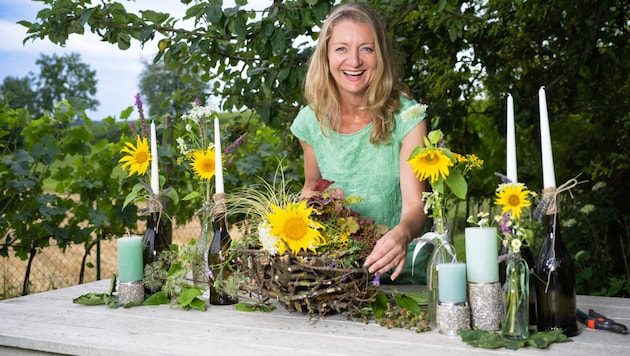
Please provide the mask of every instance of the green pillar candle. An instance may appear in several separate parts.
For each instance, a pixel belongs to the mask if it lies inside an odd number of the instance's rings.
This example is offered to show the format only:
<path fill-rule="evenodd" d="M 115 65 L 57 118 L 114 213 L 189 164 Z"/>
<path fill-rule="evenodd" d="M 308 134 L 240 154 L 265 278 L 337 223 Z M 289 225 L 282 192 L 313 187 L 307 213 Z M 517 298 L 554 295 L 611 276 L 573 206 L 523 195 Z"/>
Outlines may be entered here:
<path fill-rule="evenodd" d="M 142 243 L 142 237 L 136 236 L 132 237 L 122 237 L 117 240 L 118 252 L 118 264 L 119 282 L 135 282 L 143 279 L 143 266 Z"/>
<path fill-rule="evenodd" d="M 465 231 L 466 262 L 467 266 L 467 280 L 471 283 L 494 283 L 499 281 L 499 272 L 497 259 L 498 255 L 497 234 L 497 229 L 494 227 L 467 227 Z"/>
<path fill-rule="evenodd" d="M 466 264 L 457 262 L 452 263 L 445 263 L 437 265 L 438 273 L 438 300 L 442 303 L 452 303 L 454 304 L 466 302 L 467 298 L 466 269 Z"/>

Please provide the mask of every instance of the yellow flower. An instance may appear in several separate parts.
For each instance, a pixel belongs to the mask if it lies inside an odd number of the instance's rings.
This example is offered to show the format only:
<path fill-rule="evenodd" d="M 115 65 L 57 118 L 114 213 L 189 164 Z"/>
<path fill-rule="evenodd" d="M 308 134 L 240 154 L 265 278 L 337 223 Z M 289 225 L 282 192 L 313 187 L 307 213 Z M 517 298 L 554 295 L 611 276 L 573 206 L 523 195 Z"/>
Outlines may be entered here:
<path fill-rule="evenodd" d="M 424 180 L 428 178 L 430 179 L 430 183 L 434 183 L 440 178 L 445 179 L 449 174 L 449 168 L 454 165 L 453 161 L 440 149 L 436 148 L 426 148 L 421 150 L 415 155 L 412 156 L 408 161 L 419 180 Z"/>
<path fill-rule="evenodd" d="M 271 228 L 270 234 L 276 236 L 280 240 L 278 244 L 279 254 L 283 255 L 288 247 L 295 256 L 301 250 L 310 250 L 315 252 L 318 245 L 323 241 L 323 237 L 318 229 L 324 229 L 324 226 L 310 218 L 313 208 L 306 208 L 306 201 L 304 200 L 297 204 L 287 203 L 286 210 L 274 204 L 271 205 L 272 211 L 267 217 Z"/>
<path fill-rule="evenodd" d="M 209 148 L 205 150 L 196 150 L 191 153 L 192 159 L 192 164 L 194 172 L 202 179 L 209 180 L 213 178 L 216 172 L 215 161 L 215 152 L 213 148 Z"/>
<path fill-rule="evenodd" d="M 128 154 L 119 159 L 119 163 L 123 163 L 121 167 L 123 169 L 129 169 L 129 176 L 130 176 L 136 173 L 139 175 L 144 175 L 149 167 L 149 164 L 152 158 L 149 149 L 148 139 L 137 136 L 137 142 L 135 147 L 132 142 L 126 142 L 125 147 L 119 152 Z"/>
<path fill-rule="evenodd" d="M 510 211 L 512 216 L 516 219 L 520 219 L 521 210 L 526 207 L 530 207 L 531 203 L 527 198 L 530 193 L 523 184 L 519 183 L 518 184 L 510 183 L 508 184 L 501 184 L 496 194 L 497 198 L 494 203 L 498 205 L 503 205 L 502 210 L 502 215 L 509 211 Z"/>

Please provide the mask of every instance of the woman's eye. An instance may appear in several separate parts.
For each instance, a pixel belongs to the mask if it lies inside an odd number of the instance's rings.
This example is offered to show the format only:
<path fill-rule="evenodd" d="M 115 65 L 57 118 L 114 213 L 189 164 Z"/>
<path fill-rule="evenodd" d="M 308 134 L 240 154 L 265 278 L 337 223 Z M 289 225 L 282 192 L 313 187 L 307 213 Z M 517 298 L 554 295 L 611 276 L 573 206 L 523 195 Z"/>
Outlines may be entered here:
<path fill-rule="evenodd" d="M 369 47 L 363 47 L 362 50 L 362 52 L 367 53 L 371 53 L 375 50 L 373 48 Z"/>
<path fill-rule="evenodd" d="M 346 48 L 344 47 L 339 47 L 334 51 L 339 52 L 345 52 L 346 50 Z"/>

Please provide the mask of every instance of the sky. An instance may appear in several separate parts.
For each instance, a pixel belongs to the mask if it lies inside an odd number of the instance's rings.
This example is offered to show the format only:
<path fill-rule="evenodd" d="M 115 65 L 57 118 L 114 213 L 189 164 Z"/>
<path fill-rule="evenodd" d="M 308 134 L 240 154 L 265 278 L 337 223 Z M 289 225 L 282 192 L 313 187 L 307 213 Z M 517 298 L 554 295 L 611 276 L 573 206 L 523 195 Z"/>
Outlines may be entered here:
<path fill-rule="evenodd" d="M 97 36 L 87 32 L 83 35 L 71 35 L 64 48 L 54 44 L 47 39 L 23 42 L 27 28 L 16 23 L 22 20 L 35 22 L 37 13 L 46 7 L 40 2 L 25 0 L 0 0 L 0 71 L 0 81 L 9 76 L 23 78 L 31 72 L 37 75 L 40 67 L 35 63 L 41 54 L 62 56 L 73 52 L 79 54 L 82 62 L 90 66 L 91 70 L 96 71 L 97 83 L 96 99 L 101 103 L 95 112 L 88 112 L 88 117 L 94 121 L 101 120 L 109 116 L 119 118 L 121 111 L 135 104 L 135 96 L 138 92 L 139 77 L 144 67 L 143 62 L 151 62 L 157 51 L 157 41 L 162 37 L 156 36 L 155 41 L 147 43 L 143 49 L 138 42 L 133 42 L 128 50 L 122 51 L 114 44 L 102 42 Z M 178 0 L 137 0 L 133 1 L 117 0 L 125 5 L 127 11 L 136 13 L 141 8 L 170 13 L 174 18 L 181 18 L 187 8 Z"/>

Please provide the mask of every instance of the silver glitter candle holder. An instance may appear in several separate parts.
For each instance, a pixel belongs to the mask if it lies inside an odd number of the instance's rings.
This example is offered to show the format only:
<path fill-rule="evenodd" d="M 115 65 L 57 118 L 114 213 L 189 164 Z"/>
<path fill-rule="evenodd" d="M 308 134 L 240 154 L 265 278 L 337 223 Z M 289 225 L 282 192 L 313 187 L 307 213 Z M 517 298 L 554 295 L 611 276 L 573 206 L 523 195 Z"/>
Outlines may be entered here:
<path fill-rule="evenodd" d="M 457 335 L 457 330 L 470 330 L 471 319 L 470 308 L 467 302 L 461 303 L 445 303 L 439 302 L 437 306 L 437 326 L 439 333 L 447 335 Z"/>
<path fill-rule="evenodd" d="M 490 331 L 494 331 L 499 330 L 503 312 L 502 303 L 502 288 L 499 282 L 489 283 L 472 283 L 468 282 L 468 300 L 470 304 L 472 319 L 472 328 Z"/>
<path fill-rule="evenodd" d="M 124 306 L 130 303 L 143 303 L 145 294 L 144 287 L 144 283 L 141 281 L 136 281 L 134 282 L 119 282 L 119 291 L 118 296 L 119 300 L 119 304 Z"/>

